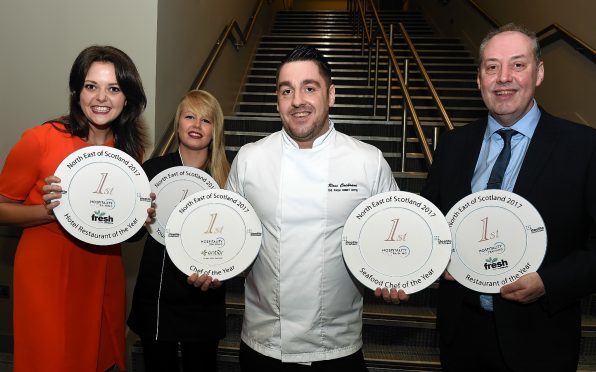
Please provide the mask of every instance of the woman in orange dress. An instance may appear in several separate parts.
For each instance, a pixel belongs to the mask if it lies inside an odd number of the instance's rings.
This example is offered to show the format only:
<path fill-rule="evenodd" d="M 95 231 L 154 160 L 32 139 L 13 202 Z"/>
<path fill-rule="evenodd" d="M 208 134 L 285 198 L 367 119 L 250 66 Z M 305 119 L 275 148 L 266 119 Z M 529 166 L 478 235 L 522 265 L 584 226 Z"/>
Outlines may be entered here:
<path fill-rule="evenodd" d="M 82 242 L 71 236 L 57 223 L 52 211 L 59 201 L 52 201 L 60 196 L 60 179 L 53 175 L 60 162 L 73 151 L 91 145 L 113 146 L 124 151 L 140 161 L 144 152 L 145 136 L 140 117 L 146 105 L 146 98 L 138 71 L 129 57 L 117 48 L 106 46 L 93 46 L 83 50 L 75 60 L 70 73 L 70 111 L 68 115 L 25 131 L 7 157 L 0 176 L 0 224 L 9 224 L 24 227 L 14 261 L 14 371 L 105 371 L 115 366 L 125 371 L 125 287 L 120 245 L 96 246 Z M 151 207 L 148 212 L 151 217 L 155 213 Z"/>

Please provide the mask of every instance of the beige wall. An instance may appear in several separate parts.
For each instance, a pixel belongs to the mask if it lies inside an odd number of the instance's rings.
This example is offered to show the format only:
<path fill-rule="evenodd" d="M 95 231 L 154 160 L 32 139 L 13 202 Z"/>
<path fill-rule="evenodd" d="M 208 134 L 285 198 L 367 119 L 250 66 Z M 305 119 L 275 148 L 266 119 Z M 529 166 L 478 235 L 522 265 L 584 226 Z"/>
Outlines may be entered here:
<path fill-rule="evenodd" d="M 125 51 L 135 62 L 143 80 L 149 103 L 145 115 L 149 128 L 153 126 L 155 87 L 155 80 L 157 0 L 105 0 L 100 7 L 110 11 L 98 12 L 98 3 L 87 1 L 63 0 L 42 1 L 34 0 L 2 1 L 0 16 L 0 82 L 1 86 L 0 109 L 2 116 L 2 135 L 0 139 L 0 158 L 2 163 L 10 149 L 25 129 L 37 125 L 46 120 L 66 113 L 68 109 L 68 75 L 73 61 L 84 47 L 94 44 L 111 44 Z"/>
<path fill-rule="evenodd" d="M 596 96 L 596 66 L 580 53 L 574 51 L 566 42 L 560 40 L 543 48 L 543 56 L 545 63 L 545 81 L 537 91 L 536 98 L 542 106 L 553 114 L 596 127 L 596 107 L 593 103 Z M 524 0 L 523 4 L 518 0 L 501 0 L 497 2 L 489 0 L 476 0 L 477 4 L 485 10 L 492 18 L 501 23 L 514 22 L 522 24 L 534 31 L 539 31 L 553 23 L 558 23 L 581 38 L 591 46 L 596 48 L 596 30 L 593 25 L 593 16 L 596 12 L 596 2 L 592 0 L 570 0 L 563 2 L 556 0 Z M 411 3 L 424 9 L 434 27 L 443 34 L 461 37 L 471 50 L 476 51 L 484 34 L 492 28 L 466 0 L 450 0 L 444 5 L 436 0 L 419 0 Z"/>

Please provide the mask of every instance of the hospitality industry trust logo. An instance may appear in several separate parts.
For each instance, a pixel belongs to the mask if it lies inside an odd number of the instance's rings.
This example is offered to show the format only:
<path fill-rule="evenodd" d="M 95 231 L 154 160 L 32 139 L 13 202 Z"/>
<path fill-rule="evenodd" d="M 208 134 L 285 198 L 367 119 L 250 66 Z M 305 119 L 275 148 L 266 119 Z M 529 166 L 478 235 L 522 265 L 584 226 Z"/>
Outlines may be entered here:
<path fill-rule="evenodd" d="M 201 255 L 202 255 L 207 259 L 219 259 L 223 256 L 224 252 L 222 249 L 225 246 L 226 242 L 224 238 L 220 236 L 217 237 L 201 239 L 200 242 L 201 245 L 206 248 L 201 251 Z M 211 219 L 210 220 L 207 228 L 203 234 L 208 235 L 220 234 L 223 233 L 223 225 L 216 225 L 217 213 L 212 213 L 214 214 L 210 214 Z"/>
<path fill-rule="evenodd" d="M 391 220 L 391 226 L 388 234 L 384 240 L 385 242 L 389 242 L 391 243 L 396 242 L 401 245 L 398 247 L 394 246 L 390 247 L 386 247 L 381 249 L 382 253 L 389 256 L 398 256 L 404 258 L 410 256 L 410 248 L 404 244 L 407 240 L 408 232 L 399 231 L 397 229 L 399 221 L 399 217 Z"/>

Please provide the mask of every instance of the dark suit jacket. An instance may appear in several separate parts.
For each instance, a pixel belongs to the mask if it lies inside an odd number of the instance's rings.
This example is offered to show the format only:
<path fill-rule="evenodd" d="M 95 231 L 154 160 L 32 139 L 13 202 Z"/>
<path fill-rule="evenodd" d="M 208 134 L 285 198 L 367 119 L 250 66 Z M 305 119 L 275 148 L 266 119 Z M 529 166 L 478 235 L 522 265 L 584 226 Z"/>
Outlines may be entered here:
<path fill-rule="evenodd" d="M 596 130 L 552 116 L 543 111 L 526 154 L 513 191 L 533 204 L 542 216 L 546 226 L 548 243 L 546 256 L 538 272 L 545 285 L 546 295 L 534 303 L 524 305 L 504 300 L 499 295 L 495 295 L 494 310 L 499 341 L 506 361 L 511 368 L 522 371 L 575 371 L 578 358 L 581 326 L 580 299 L 596 290 Z M 421 194 L 434 203 L 446 214 L 453 205 L 471 192 L 471 182 L 487 123 L 486 118 L 443 135 L 439 143 L 427 182 Z M 452 341 L 455 330 L 466 320 L 459 317 L 463 296 L 471 296 L 473 292 L 456 282 L 440 281 L 437 325 L 441 341 L 448 344 Z"/>

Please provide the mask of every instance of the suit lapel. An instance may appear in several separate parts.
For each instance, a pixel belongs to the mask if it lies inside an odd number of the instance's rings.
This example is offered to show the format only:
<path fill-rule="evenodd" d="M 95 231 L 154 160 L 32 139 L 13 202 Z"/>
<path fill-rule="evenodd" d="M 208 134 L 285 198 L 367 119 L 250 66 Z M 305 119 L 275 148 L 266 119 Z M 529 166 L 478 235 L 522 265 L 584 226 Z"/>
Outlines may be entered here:
<path fill-rule="evenodd" d="M 551 116 L 545 112 L 541 110 L 541 117 L 534 133 L 523 162 L 513 191 L 520 195 L 528 195 L 537 179 L 537 178 L 544 170 L 557 141 L 559 137 L 559 131 L 557 127 L 554 123 Z"/>
<path fill-rule="evenodd" d="M 482 145 L 484 133 L 486 132 L 487 119 L 484 119 L 474 124 L 466 140 L 464 161 L 462 163 L 462 181 L 465 182 L 466 189 L 468 194 L 471 193 L 471 183 L 474 173 Z"/>

